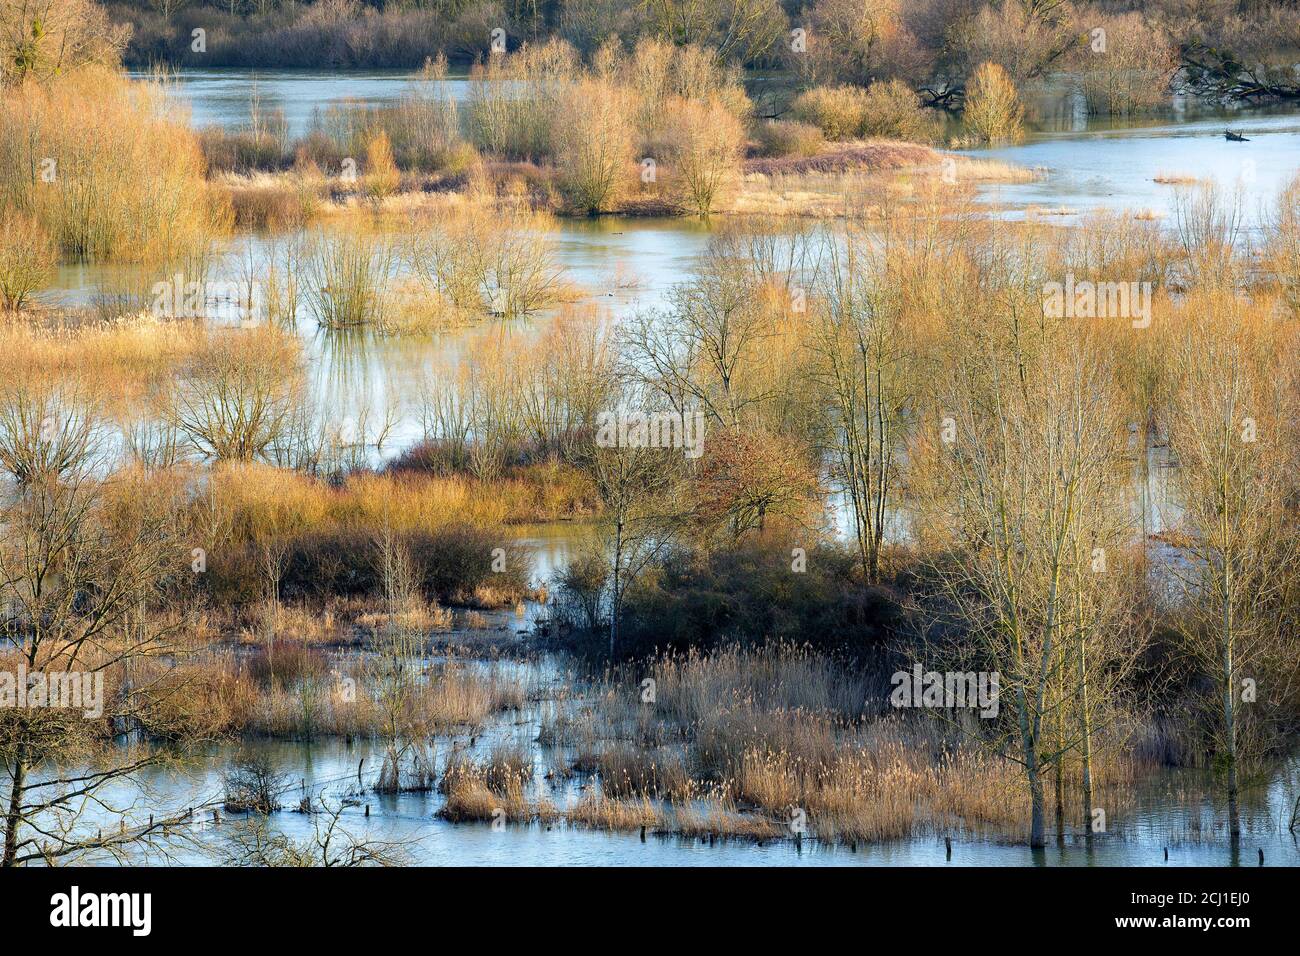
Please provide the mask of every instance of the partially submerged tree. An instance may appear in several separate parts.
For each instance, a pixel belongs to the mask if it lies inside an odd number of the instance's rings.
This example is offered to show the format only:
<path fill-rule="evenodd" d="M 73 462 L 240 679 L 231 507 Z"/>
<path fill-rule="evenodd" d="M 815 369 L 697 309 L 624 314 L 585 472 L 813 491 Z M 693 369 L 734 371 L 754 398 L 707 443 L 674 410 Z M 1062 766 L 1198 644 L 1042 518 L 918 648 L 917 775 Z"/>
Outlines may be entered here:
<path fill-rule="evenodd" d="M 1282 356 L 1294 353 L 1295 339 L 1278 329 L 1244 323 L 1236 316 L 1231 297 L 1215 297 L 1200 303 L 1176 355 L 1181 380 L 1171 408 L 1170 447 L 1177 460 L 1176 478 L 1188 539 L 1186 564 L 1174 563 L 1170 569 L 1178 586 L 1185 642 L 1213 680 L 1216 696 L 1215 763 L 1225 782 L 1229 831 L 1234 842 L 1241 835 L 1240 806 L 1243 770 L 1243 727 L 1251 711 L 1267 711 L 1276 701 L 1298 665 L 1285 610 L 1296 602 L 1294 570 L 1300 557 L 1293 513 L 1295 426 L 1294 369 Z"/>
<path fill-rule="evenodd" d="M 419 697 L 427 690 L 418 665 L 423 645 L 423 636 L 412 620 L 411 611 L 421 606 L 418 573 L 407 545 L 388 525 L 374 537 L 375 563 L 384 591 L 386 618 L 376 639 L 379 652 L 368 661 L 363 675 L 369 680 L 382 717 L 380 735 L 385 747 L 384 761 L 376 787 L 380 793 L 430 789 L 435 775 L 433 754 L 426 747 L 432 730 L 420 721 Z"/>
<path fill-rule="evenodd" d="M 603 447 L 593 444 L 580 460 L 593 479 L 603 506 L 600 519 L 600 546 L 608 571 L 606 582 L 609 631 L 609 653 L 613 656 L 619 652 L 619 625 L 626 593 L 640 577 L 672 544 L 675 529 L 681 521 L 681 508 L 671 495 L 685 461 L 682 449 L 637 446 Z"/>
<path fill-rule="evenodd" d="M 967 85 L 963 122 L 965 130 L 976 142 L 992 143 L 1017 140 L 1023 136 L 1024 110 L 1014 83 L 1005 70 L 996 63 L 986 62 L 977 67 Z"/>
<path fill-rule="evenodd" d="M 234 866 L 281 867 L 331 867 L 396 866 L 408 862 L 403 842 L 369 840 L 356 835 L 345 825 L 344 814 L 349 804 L 342 799 L 332 803 L 322 795 L 314 799 L 307 798 L 302 811 L 312 814 L 312 835 L 299 841 L 274 830 L 264 816 L 253 817 L 234 827 L 231 836 L 231 849 L 223 853 L 221 863 Z"/>
<path fill-rule="evenodd" d="M 1084 705 L 1082 721 L 1067 720 L 1070 706 L 1087 686 L 1087 649 L 1098 650 L 1090 617 L 1099 556 L 1094 542 L 1112 540 L 1113 515 L 1124 431 L 1113 410 L 1113 383 L 1070 323 L 1046 318 L 1033 288 L 1031 276 L 1002 285 L 998 310 L 961 321 L 954 329 L 944 379 L 936 384 L 936 407 L 942 417 L 927 438 L 928 465 L 915 484 L 925 503 L 920 532 L 935 592 L 937 649 L 959 670 L 990 670 L 1000 674 L 1000 699 L 1010 706 L 1006 735 L 990 734 L 1003 754 L 1023 767 L 1031 808 L 1029 845 L 1046 845 L 1044 774 L 1054 771 L 1092 733 L 1086 719 L 1096 701 Z"/>
<path fill-rule="evenodd" d="M 295 426 L 302 401 L 301 359 L 295 342 L 283 333 L 268 327 L 234 329 L 215 332 L 211 343 L 195 359 L 175 389 L 168 415 L 197 451 L 215 460 L 247 462 L 262 458 Z"/>

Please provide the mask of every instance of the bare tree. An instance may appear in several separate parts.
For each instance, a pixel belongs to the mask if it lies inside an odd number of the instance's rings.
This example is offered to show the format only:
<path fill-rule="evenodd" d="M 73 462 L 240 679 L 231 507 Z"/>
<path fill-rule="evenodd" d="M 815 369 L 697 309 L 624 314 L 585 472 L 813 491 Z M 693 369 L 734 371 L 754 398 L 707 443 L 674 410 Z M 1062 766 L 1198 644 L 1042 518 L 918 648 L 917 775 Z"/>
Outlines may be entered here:
<path fill-rule="evenodd" d="M 381 792 L 397 792 L 404 789 L 427 789 L 432 785 L 434 774 L 434 757 L 425 747 L 429 732 L 419 719 L 418 698 L 424 689 L 418 669 L 422 636 L 409 620 L 411 608 L 420 604 L 418 573 L 406 545 L 391 528 L 386 526 L 375 537 L 375 559 L 384 590 L 387 619 L 382 633 L 377 637 L 379 652 L 368 664 L 366 673 L 374 683 L 376 696 L 383 718 L 381 734 L 385 744 L 385 758 L 376 788 Z"/>
<path fill-rule="evenodd" d="M 182 817 L 138 819 L 112 795 L 116 785 L 132 780 L 161 756 L 146 743 L 123 749 L 114 745 L 114 734 L 134 729 L 169 692 L 162 680 L 132 665 L 172 651 L 170 638 L 178 625 L 150 612 L 181 563 L 176 504 L 154 500 L 145 507 L 113 508 L 106 481 L 97 477 L 87 442 L 68 448 L 66 430 L 27 431 L 10 408 L 0 415 L 4 446 L 19 450 L 13 461 L 46 463 L 38 471 L 27 468 L 0 508 L 5 533 L 0 545 L 0 592 L 6 604 L 0 636 L 10 651 L 6 661 L 68 689 L 80 686 L 81 707 L 71 706 L 67 694 L 0 713 L 0 761 L 4 768 L 2 866 L 67 861 L 95 853 L 123 854 L 129 846 L 155 841 Z M 113 832 L 91 827 L 87 813 L 118 815 L 121 824 Z"/>
<path fill-rule="evenodd" d="M 912 392 L 916 381 L 901 315 L 902 302 L 885 277 L 873 269 L 860 247 L 861 237 L 850 232 L 841 249 L 833 244 L 823 295 L 815 307 L 813 348 L 817 356 L 816 375 L 831 412 L 828 443 L 836 477 L 847 494 L 854 522 L 855 541 L 865 579 L 872 584 L 879 580 L 886 527 L 899 479 L 899 462 L 911 430 L 916 397 Z"/>
<path fill-rule="evenodd" d="M 322 795 L 314 801 L 309 801 L 305 810 L 313 815 L 313 834 L 307 839 L 295 840 L 281 833 L 273 833 L 265 817 L 251 818 L 234 831 L 232 836 L 233 848 L 224 854 L 225 865 L 275 867 L 329 867 L 398 866 L 408 862 L 404 842 L 366 840 L 352 833 L 343 823 L 343 815 L 347 805 L 343 800 L 332 804 Z"/>
<path fill-rule="evenodd" d="M 301 360 L 296 343 L 288 336 L 267 326 L 249 330 L 235 329 L 215 333 L 212 343 L 199 354 L 175 390 L 168 415 L 199 452 L 219 460 L 250 461 L 263 457 L 295 426 L 302 399 Z"/>
<path fill-rule="evenodd" d="M 692 407 L 701 409 L 712 422 L 724 428 L 738 429 L 747 414 L 772 396 L 771 382 L 764 381 L 764 349 L 775 334 L 774 318 L 761 293 L 761 284 L 743 237 L 725 231 L 713 238 L 700 264 L 698 278 L 675 289 L 670 314 L 640 313 L 629 321 L 623 331 L 624 349 L 631 372 L 660 392 L 680 414 Z"/>
<path fill-rule="evenodd" d="M 602 547 L 609 570 L 607 581 L 609 593 L 609 649 L 612 656 L 619 646 L 619 625 L 626 593 L 644 571 L 666 551 L 681 520 L 680 509 L 675 506 L 670 493 L 681 474 L 684 458 L 680 449 L 641 447 L 601 447 L 594 445 L 582 456 L 582 464 L 592 476 L 603 505 L 600 521 Z"/>
<path fill-rule="evenodd" d="M 130 34 L 130 26 L 111 24 L 102 8 L 89 0 L 0 0 L 0 80 L 5 84 L 18 84 L 29 78 L 45 81 L 58 74 L 89 63 L 115 66 Z"/>
<path fill-rule="evenodd" d="M 1181 381 L 1170 414 L 1170 447 L 1177 460 L 1176 480 L 1188 536 L 1186 565 L 1174 563 L 1170 569 L 1180 587 L 1186 643 L 1212 676 L 1218 698 L 1217 755 L 1226 783 L 1230 834 L 1235 841 L 1240 835 L 1241 744 L 1243 715 L 1256 701 L 1256 694 L 1277 694 L 1281 682 L 1268 679 L 1288 672 L 1277 658 L 1294 642 L 1286 632 L 1285 608 L 1294 600 L 1293 571 L 1300 556 L 1288 502 L 1294 486 L 1294 369 L 1282 356 L 1294 353 L 1294 340 L 1238 320 L 1233 301 L 1227 297 L 1204 303 L 1192 315 L 1177 357 Z"/>
<path fill-rule="evenodd" d="M 1043 774 L 1056 769 L 1091 731 L 1066 719 L 1068 676 L 1087 640 L 1086 615 L 1071 598 L 1070 584 L 1093 574 L 1094 553 L 1079 544 L 1091 540 L 1082 518 L 1107 509 L 1121 459 L 1123 430 L 1111 411 L 1113 386 L 1097 361 L 1078 340 L 1079 330 L 1045 316 L 1029 282 L 1003 291 L 1003 306 L 995 314 L 964 318 L 954 329 L 948 374 L 936 387 L 941 419 L 933 446 L 933 472 L 915 482 L 927 508 L 921 534 L 934 550 L 929 561 L 947 621 L 948 653 L 1000 673 L 1000 698 L 1011 700 L 1013 725 L 1002 753 L 1023 767 L 1031 801 L 1030 845 L 1041 848 L 1046 838 Z"/>

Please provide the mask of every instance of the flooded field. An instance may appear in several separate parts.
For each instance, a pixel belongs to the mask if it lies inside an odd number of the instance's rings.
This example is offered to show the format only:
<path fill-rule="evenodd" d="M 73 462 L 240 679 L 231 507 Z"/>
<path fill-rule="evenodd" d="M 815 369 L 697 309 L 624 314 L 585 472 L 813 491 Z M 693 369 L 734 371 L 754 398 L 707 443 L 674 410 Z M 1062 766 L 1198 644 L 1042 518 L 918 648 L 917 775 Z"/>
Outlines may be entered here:
<path fill-rule="evenodd" d="M 154 816 L 186 816 L 151 847 L 91 857 L 96 862 L 204 864 L 248 861 L 249 843 L 316 840 L 331 807 L 351 837 L 385 845 L 399 861 L 423 865 L 1130 866 L 1255 865 L 1259 852 L 1271 864 L 1300 865 L 1296 826 L 1300 773 L 1294 755 L 1261 769 L 1242 789 L 1240 845 L 1229 846 L 1221 781 L 1212 773 L 1118 760 L 1116 790 L 1126 794 L 1089 838 L 1077 826 L 1044 850 L 1029 851 L 1024 836 L 996 818 L 1007 779 L 969 753 L 953 750 L 923 723 L 890 723 L 874 697 L 856 685 L 810 716 L 800 697 L 778 681 L 760 707 L 771 661 L 754 662 L 734 696 L 694 710 L 691 720 L 635 707 L 636 674 L 596 675 L 540 637 L 554 624 L 545 596 L 597 532 L 582 519 L 510 524 L 508 544 L 527 551 L 530 596 L 484 617 L 456 657 L 408 661 L 430 688 L 452 668 L 511 687 L 511 703 L 462 726 L 441 726 L 421 743 L 444 786 L 458 762 L 485 766 L 503 752 L 522 757 L 516 773 L 522 820 L 453 822 L 443 786 L 376 790 L 388 753 L 373 735 L 274 739 L 253 734 L 238 743 L 222 741 L 113 783 L 79 823 L 138 828 Z M 1261 212 L 1300 170 L 1300 108 L 1238 113 L 1182 103 L 1143 121 L 1122 122 L 1087 116 L 1069 95 L 1032 105 L 1028 134 L 1017 144 L 961 152 L 1035 171 L 1027 181 L 982 185 L 977 196 L 991 216 L 1078 225 L 1094 210 L 1128 211 L 1171 231 L 1176 186 L 1211 181 L 1238 194 L 1244 227 L 1235 242 L 1244 256 L 1262 235 Z M 556 320 L 556 309 L 424 334 L 387 334 L 371 327 L 325 328 L 301 307 L 282 324 L 304 350 L 311 415 L 355 441 L 359 465 L 384 466 L 427 440 L 425 385 L 508 335 L 520 354 Z M 571 289 L 567 307 L 591 310 L 609 327 L 670 307 L 675 290 L 702 276 L 700 263 L 718 226 L 698 219 L 604 216 L 558 219 L 544 238 Z M 406 73 L 182 70 L 171 83 L 195 127 L 246 128 L 257 114 L 280 113 L 293 136 L 305 134 L 331 104 L 392 105 L 417 81 Z M 881 840 L 805 836 L 803 824 L 765 819 L 762 831 L 746 832 L 751 808 L 793 807 L 763 773 L 776 765 L 802 780 L 802 757 L 750 748 L 742 724 L 768 718 L 794 744 L 866 754 L 877 737 L 901 753 L 893 765 L 834 766 L 889 808 L 860 831 L 892 834 Z M 1193 564 L 1175 534 L 1185 510 L 1170 489 L 1168 438 L 1156 427 L 1152 445 L 1127 451 L 1123 509 L 1139 514 L 1140 546 L 1164 584 Z M 655 823 L 603 827 L 580 818 L 584 801 L 604 799 L 598 760 L 643 744 L 686 777 L 679 792 L 658 792 L 633 808 Z M 63 261 L 40 299 L 46 305 L 85 307 L 139 284 L 146 271 L 139 266 Z M 324 226 L 278 234 L 241 230 L 215 248 L 209 281 L 231 284 L 249 280 L 276 244 L 309 240 Z M 231 767 L 252 760 L 273 780 L 280 808 L 253 816 L 226 807 Z M 892 499 L 879 510 L 882 543 L 907 547 L 918 538 L 906 507 Z M 821 519 L 837 544 L 853 537 L 852 501 L 830 493 Z M 320 641 L 312 667 L 362 668 L 361 652 L 341 641 Z M 268 693 L 309 711 L 322 684 L 277 683 L 272 662 Z M 983 773 L 978 792 L 952 796 L 945 775 L 962 758 Z M 925 801 L 894 782 L 926 776 L 915 765 L 929 742 Z M 270 545 L 258 541 L 277 612 L 280 581 Z M 242 322 L 239 304 L 226 302 L 202 320 L 229 326 Z M 725 815 L 736 832 L 704 835 L 698 821 L 710 812 Z M 413 238 L 414 229 L 389 222 L 376 227 L 397 245 Z M 463 100 L 467 80 L 437 80 L 437 93 Z M 982 826 L 952 808 L 962 800 L 990 811 Z M 588 724 L 599 732 L 581 746 L 564 734 Z M 244 654 L 248 649 L 227 633 L 219 643 L 221 653 Z M 368 444 L 366 430 L 383 417 L 384 442 Z M 752 771 L 753 780 L 726 779 L 723 767 Z M 768 502 L 762 500 L 752 527 L 762 531 Z M 943 379 L 948 370 L 928 368 L 918 378 Z M 732 516 L 733 543 L 747 530 Z M 1245 143 L 1226 140 L 1225 129 L 1243 134 Z M 728 717 L 740 730 L 707 724 Z"/>

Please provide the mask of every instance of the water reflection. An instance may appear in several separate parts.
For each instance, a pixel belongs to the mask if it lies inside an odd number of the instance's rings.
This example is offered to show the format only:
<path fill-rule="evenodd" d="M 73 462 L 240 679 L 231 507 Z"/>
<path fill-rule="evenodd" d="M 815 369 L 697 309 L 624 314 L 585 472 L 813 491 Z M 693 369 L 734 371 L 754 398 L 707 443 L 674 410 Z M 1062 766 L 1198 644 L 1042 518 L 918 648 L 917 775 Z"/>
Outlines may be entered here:
<path fill-rule="evenodd" d="M 947 858 L 942 834 L 926 834 L 880 845 L 832 846 L 806 840 L 800 852 L 790 840 L 759 844 L 658 837 L 641 842 L 637 833 L 605 833 L 559 824 L 512 825 L 499 832 L 484 824 L 450 824 L 435 817 L 445 798 L 436 792 L 383 795 L 367 792 L 384 754 L 378 742 L 252 740 L 239 745 L 219 744 L 183 763 L 150 767 L 140 776 L 138 790 L 121 784 L 114 796 L 126 803 L 147 792 L 148 812 L 165 813 L 220 800 L 223 771 L 239 753 L 262 755 L 290 786 L 285 805 L 295 806 L 300 792 L 325 797 L 332 807 L 343 801 L 342 825 L 358 839 L 401 842 L 410 862 L 425 865 L 817 865 L 1192 866 L 1255 865 L 1261 848 L 1269 865 L 1300 866 L 1300 849 L 1284 825 L 1296 795 L 1296 767 L 1277 773 L 1268 784 L 1243 795 L 1243 841 L 1236 851 L 1229 845 L 1210 779 L 1202 772 L 1162 770 L 1136 782 L 1132 811 L 1112 817 L 1109 830 L 1089 841 L 1075 834 L 1040 851 L 954 832 L 952 858 Z M 531 795 L 544 795 L 561 808 L 574 804 L 589 782 L 581 776 L 546 780 L 547 754 L 535 743 L 544 707 L 540 702 L 477 733 L 435 739 L 440 761 L 453 750 L 481 760 L 499 743 L 516 742 L 532 751 L 536 772 Z M 208 864 L 228 853 L 244 817 L 224 814 L 221 825 L 212 825 L 208 816 L 196 832 L 187 832 L 199 845 L 189 845 L 178 839 L 168 844 L 173 863 Z M 557 660 L 549 657 L 530 665 L 511 665 L 528 674 L 537 698 L 547 698 L 570 680 Z M 271 830 L 297 840 L 310 839 L 314 825 L 312 817 L 285 809 L 267 818 Z M 136 861 L 162 862 L 161 856 L 141 854 Z M 116 816 L 104 815 L 105 824 L 116 825 Z"/>

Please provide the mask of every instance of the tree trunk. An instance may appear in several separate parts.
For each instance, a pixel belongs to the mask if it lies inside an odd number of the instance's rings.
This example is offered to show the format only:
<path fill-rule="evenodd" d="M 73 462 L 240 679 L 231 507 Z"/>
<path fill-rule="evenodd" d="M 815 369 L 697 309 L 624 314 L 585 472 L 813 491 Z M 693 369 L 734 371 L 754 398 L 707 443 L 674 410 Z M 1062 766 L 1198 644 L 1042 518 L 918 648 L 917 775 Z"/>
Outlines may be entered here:
<path fill-rule="evenodd" d="M 615 655 L 617 643 L 617 635 L 621 596 L 621 575 L 622 541 L 623 521 L 621 516 L 616 523 L 614 563 L 611 602 L 610 633 L 610 643 L 609 650 L 611 658 Z"/>
<path fill-rule="evenodd" d="M 1030 765 L 1026 769 L 1031 798 L 1031 822 L 1030 845 L 1031 849 L 1040 849 L 1045 847 L 1045 827 L 1044 798 L 1042 782 L 1035 758 L 1031 758 Z"/>
<path fill-rule="evenodd" d="M 1092 815 L 1093 807 L 1090 700 L 1088 678 L 1088 666 L 1086 653 L 1088 632 L 1085 628 L 1082 598 L 1082 582 L 1077 537 L 1074 542 L 1075 608 L 1075 626 L 1078 637 L 1078 701 L 1081 729 L 1081 761 L 1082 817 L 1086 841 L 1091 842 L 1093 835 Z M 1145 524 L 1143 535 L 1145 542 Z"/>
<path fill-rule="evenodd" d="M 1093 796 L 1091 762 L 1091 724 L 1090 720 L 1086 655 L 1082 634 L 1079 656 L 1080 705 L 1082 728 L 1082 785 L 1083 817 L 1087 839 L 1092 840 L 1092 820 Z"/>
<path fill-rule="evenodd" d="M 1237 757 L 1233 671 L 1233 652 L 1231 640 L 1225 645 L 1224 658 L 1224 672 L 1225 682 L 1223 698 L 1226 745 L 1228 808 L 1230 835 L 1233 841 L 1239 840 L 1241 835 L 1239 803 Z"/>
<path fill-rule="evenodd" d="M 1058 708 L 1055 717 L 1055 750 L 1057 755 L 1053 770 L 1054 784 L 1055 818 L 1058 844 L 1063 845 L 1065 841 L 1064 752 L 1065 729 L 1064 688 L 1064 668 L 1057 676 Z"/>
<path fill-rule="evenodd" d="M 1031 797 L 1031 822 L 1030 845 L 1032 849 L 1044 848 L 1045 842 L 1044 796 L 1037 752 L 1038 739 L 1028 709 L 1028 705 L 1023 688 L 1017 688 L 1017 697 L 1018 719 L 1026 775 Z"/>
<path fill-rule="evenodd" d="M 22 800 L 25 789 L 26 759 L 26 743 L 19 743 L 12 774 L 12 784 L 9 804 L 6 815 L 4 848 L 3 856 L 0 860 L 0 866 L 11 867 L 15 865 L 18 842 L 18 830 L 21 819 Z"/>
<path fill-rule="evenodd" d="M 1222 584 L 1223 588 L 1223 698 L 1227 768 L 1228 810 L 1231 839 L 1234 843 L 1240 839 L 1240 827 L 1235 709 L 1235 682 L 1234 641 L 1232 607 L 1233 582 L 1230 557 L 1226 550 L 1223 556 Z"/>

